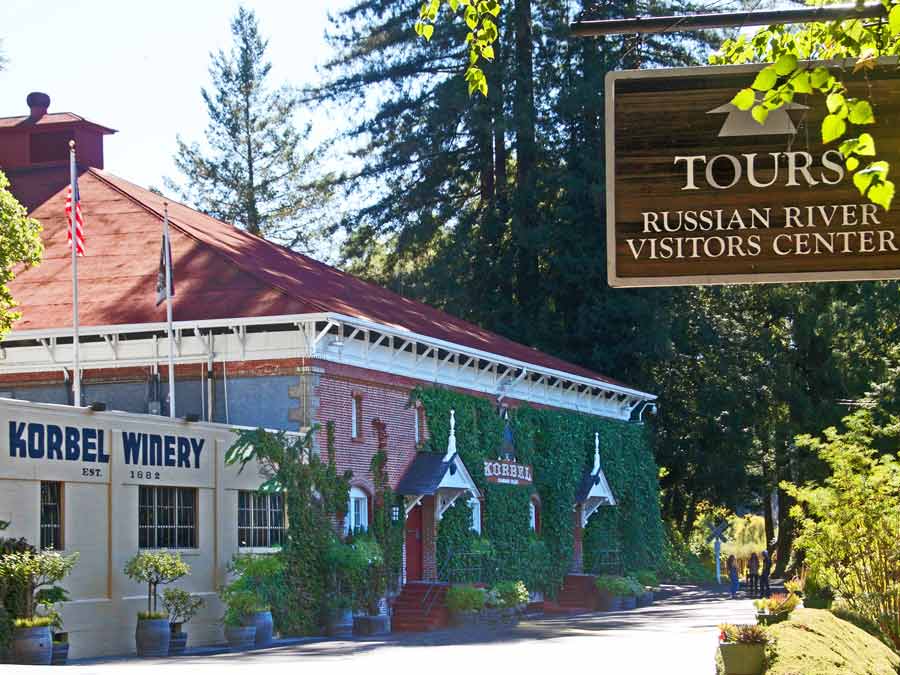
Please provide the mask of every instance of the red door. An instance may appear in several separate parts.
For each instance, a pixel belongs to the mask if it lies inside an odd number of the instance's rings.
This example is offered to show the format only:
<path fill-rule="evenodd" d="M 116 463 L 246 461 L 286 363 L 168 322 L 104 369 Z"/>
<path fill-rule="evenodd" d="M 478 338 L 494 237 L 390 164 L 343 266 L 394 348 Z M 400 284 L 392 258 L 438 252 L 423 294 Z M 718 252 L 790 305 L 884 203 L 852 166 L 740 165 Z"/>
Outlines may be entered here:
<path fill-rule="evenodd" d="M 407 516 L 406 523 L 405 542 L 406 564 L 406 581 L 418 581 L 422 579 L 423 557 L 422 530 L 422 506 L 418 504 Z"/>

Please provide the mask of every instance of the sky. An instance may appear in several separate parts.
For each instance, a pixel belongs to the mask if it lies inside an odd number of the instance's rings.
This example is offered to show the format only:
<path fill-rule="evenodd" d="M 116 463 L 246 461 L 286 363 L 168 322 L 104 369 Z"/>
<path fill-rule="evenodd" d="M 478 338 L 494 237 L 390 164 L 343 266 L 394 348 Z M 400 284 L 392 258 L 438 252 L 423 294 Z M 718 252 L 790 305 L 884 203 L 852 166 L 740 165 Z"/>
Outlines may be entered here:
<path fill-rule="evenodd" d="M 30 91 L 43 91 L 51 97 L 50 112 L 72 112 L 119 131 L 105 140 L 105 168 L 140 185 L 162 187 L 162 176 L 178 177 L 172 158 L 176 150 L 176 135 L 190 141 L 202 139 L 208 116 L 199 90 L 208 84 L 209 52 L 231 47 L 229 24 L 240 3 L 236 0 L 156 0 L 147 3 L 133 0 L 0 0 L 0 38 L 7 63 L 0 75 L 0 117 L 28 114 L 25 98 Z M 348 0 L 246 0 L 243 6 L 256 11 L 262 35 L 269 39 L 268 55 L 273 65 L 270 78 L 273 85 L 288 83 L 300 86 L 318 82 L 317 67 L 331 55 L 324 38 L 328 13 L 348 4 Z M 341 122 L 321 109 L 306 112 L 314 128 L 310 141 L 330 135 Z"/>

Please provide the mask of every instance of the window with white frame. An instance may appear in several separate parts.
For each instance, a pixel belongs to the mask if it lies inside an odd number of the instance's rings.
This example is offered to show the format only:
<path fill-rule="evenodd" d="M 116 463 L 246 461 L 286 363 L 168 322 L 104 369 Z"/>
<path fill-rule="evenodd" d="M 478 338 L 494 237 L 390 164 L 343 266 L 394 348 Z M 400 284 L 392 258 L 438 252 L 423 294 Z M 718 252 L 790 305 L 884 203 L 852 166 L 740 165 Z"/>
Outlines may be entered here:
<path fill-rule="evenodd" d="M 481 504 L 480 500 L 474 497 L 470 497 L 468 504 L 472 514 L 471 529 L 480 535 L 481 533 Z"/>
<path fill-rule="evenodd" d="M 351 439 L 361 439 L 362 410 L 362 397 L 357 394 L 353 394 L 351 401 Z"/>
<path fill-rule="evenodd" d="M 243 548 L 269 548 L 282 546 L 285 528 L 284 507 L 282 494 L 270 494 L 240 490 L 238 494 L 238 538 L 239 546 Z"/>
<path fill-rule="evenodd" d="M 193 488 L 150 486 L 140 486 L 139 491 L 138 528 L 139 548 L 146 549 L 185 548 L 197 548 L 197 490 Z"/>
<path fill-rule="evenodd" d="M 352 487 L 350 491 L 347 514 L 345 520 L 345 533 L 350 533 L 368 530 L 368 496 L 364 491 L 357 487 Z"/>
<path fill-rule="evenodd" d="M 540 506 L 538 501 L 536 498 L 532 498 L 529 502 L 529 518 L 530 530 L 538 535 L 540 532 Z"/>
<path fill-rule="evenodd" d="M 423 407 L 421 404 L 417 404 L 414 409 L 415 416 L 414 417 L 414 436 L 416 445 L 420 445 L 424 443 L 425 439 L 425 412 Z"/>

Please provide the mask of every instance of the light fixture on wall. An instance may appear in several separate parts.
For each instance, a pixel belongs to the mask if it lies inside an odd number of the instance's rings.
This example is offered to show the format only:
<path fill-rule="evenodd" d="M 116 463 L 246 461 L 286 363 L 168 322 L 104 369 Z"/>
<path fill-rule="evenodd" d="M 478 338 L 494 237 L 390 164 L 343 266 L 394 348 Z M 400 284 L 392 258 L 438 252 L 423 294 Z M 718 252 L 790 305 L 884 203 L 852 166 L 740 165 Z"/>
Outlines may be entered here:
<path fill-rule="evenodd" d="M 106 411 L 107 407 L 105 402 L 95 401 L 88 405 L 89 410 L 93 412 L 99 412 Z"/>

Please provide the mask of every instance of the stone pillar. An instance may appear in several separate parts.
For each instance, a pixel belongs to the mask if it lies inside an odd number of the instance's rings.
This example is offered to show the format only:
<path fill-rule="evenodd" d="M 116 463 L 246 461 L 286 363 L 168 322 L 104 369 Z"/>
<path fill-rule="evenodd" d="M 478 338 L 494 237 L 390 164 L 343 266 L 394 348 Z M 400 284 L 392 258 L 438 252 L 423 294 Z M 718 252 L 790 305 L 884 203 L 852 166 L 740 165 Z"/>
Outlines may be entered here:
<path fill-rule="evenodd" d="M 437 577 L 437 563 L 436 552 L 437 530 L 436 509 L 437 505 L 435 496 L 426 496 L 421 500 L 422 516 L 423 577 L 426 581 L 441 581 Z"/>
<path fill-rule="evenodd" d="M 574 522 L 574 541 L 572 561 L 570 567 L 570 572 L 576 574 L 583 573 L 583 534 L 582 521 L 583 505 L 578 504 L 573 514 Z"/>
<path fill-rule="evenodd" d="M 288 411 L 288 418 L 292 421 L 297 422 L 301 431 L 309 428 L 318 421 L 320 402 L 318 395 L 318 388 L 321 378 L 324 373 L 324 369 L 314 366 L 297 367 L 298 381 L 296 385 L 289 387 L 288 396 L 297 401 L 298 405 Z M 313 449 L 318 451 L 317 439 L 313 439 Z"/>

